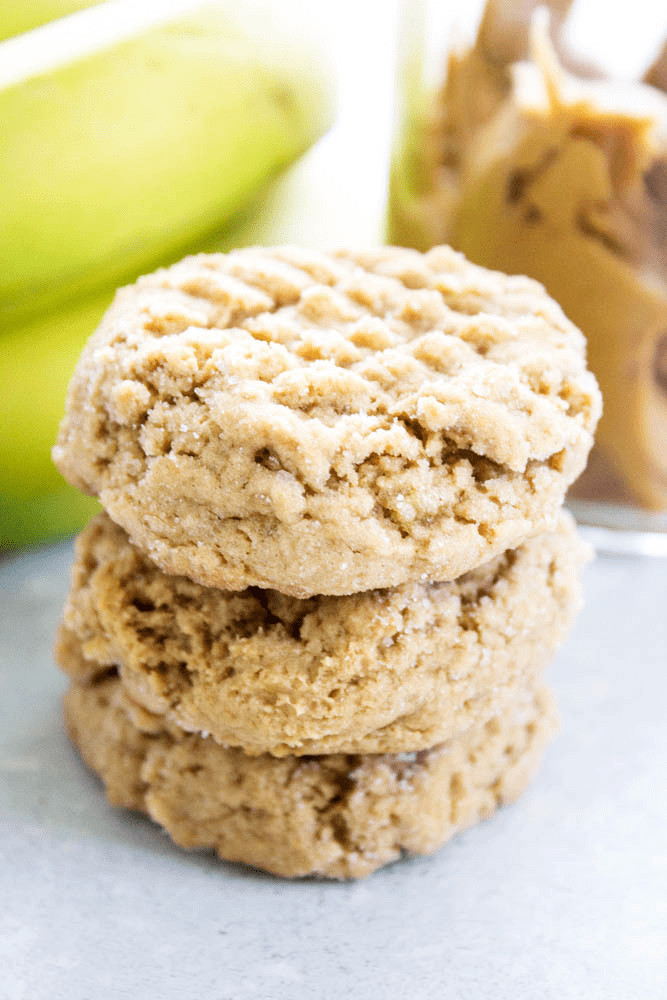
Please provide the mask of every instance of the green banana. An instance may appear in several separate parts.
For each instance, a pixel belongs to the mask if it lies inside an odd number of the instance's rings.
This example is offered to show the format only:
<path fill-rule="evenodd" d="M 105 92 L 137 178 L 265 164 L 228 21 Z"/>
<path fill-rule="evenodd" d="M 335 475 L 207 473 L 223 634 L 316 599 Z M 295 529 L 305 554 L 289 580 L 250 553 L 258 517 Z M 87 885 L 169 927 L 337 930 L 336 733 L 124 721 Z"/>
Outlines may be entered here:
<path fill-rule="evenodd" d="M 114 295 L 108 290 L 86 301 L 72 303 L 55 314 L 51 313 L 35 319 L 9 333 L 0 342 L 0 441 L 0 549 L 39 541 L 77 530 L 95 509 L 95 502 L 69 487 L 50 461 L 50 452 L 62 414 L 67 384 L 81 349 Z"/>
<path fill-rule="evenodd" d="M 265 45 L 233 19 L 231 5 L 205 3 L 193 11 L 64 65 L 0 89 L 0 363 L 0 549 L 52 538 L 77 530 L 97 506 L 68 487 L 51 464 L 50 451 L 63 410 L 66 386 L 81 349 L 110 302 L 116 285 L 186 253 L 228 244 L 224 233 L 252 210 L 254 194 L 310 145 L 330 123 L 331 103 L 325 75 L 306 54 Z M 4 67 L 2 50 L 14 40 L 0 44 L 0 79 Z"/>
<path fill-rule="evenodd" d="M 236 215 L 261 182 L 300 155 L 330 123 L 330 104 L 323 77 L 310 55 L 289 50 L 282 42 L 269 46 L 234 20 L 229 4 L 210 3 L 48 72 L 0 89 L 0 323 L 6 326 L 68 297 L 104 285 L 118 284 L 180 252 Z M 104 4 L 88 14 L 104 14 Z"/>
<path fill-rule="evenodd" d="M 81 9 L 95 5 L 99 0 L 3 0 L 0 10 L 0 41 L 14 36 Z"/>

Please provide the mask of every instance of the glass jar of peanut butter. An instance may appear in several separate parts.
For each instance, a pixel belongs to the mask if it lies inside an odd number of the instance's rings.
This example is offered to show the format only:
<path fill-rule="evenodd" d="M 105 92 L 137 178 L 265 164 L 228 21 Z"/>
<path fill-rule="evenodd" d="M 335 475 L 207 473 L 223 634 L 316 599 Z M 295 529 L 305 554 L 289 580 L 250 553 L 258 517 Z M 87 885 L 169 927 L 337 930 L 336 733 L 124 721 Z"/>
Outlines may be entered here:
<path fill-rule="evenodd" d="M 591 0 L 554 0 L 539 7 L 537 0 L 493 0 L 451 8 L 423 0 L 405 3 L 398 94 L 399 122 L 391 174 L 388 241 L 423 248 L 448 242 L 478 264 L 510 273 L 525 273 L 540 281 L 587 337 L 589 361 L 603 392 L 604 408 L 589 466 L 570 492 L 569 504 L 601 549 L 667 554 L 667 51 L 654 51 L 634 80 L 641 52 L 631 46 L 636 65 L 617 73 L 619 60 L 611 57 L 611 72 L 605 72 L 590 58 L 602 35 L 592 17 L 596 12 L 612 51 L 628 55 L 628 35 L 641 30 L 641 2 L 631 29 L 627 23 L 627 10 L 614 26 L 609 5 Z M 648 39 L 658 50 L 667 28 L 652 21 Z M 468 40 L 463 39 L 460 17 L 467 19 Z"/>

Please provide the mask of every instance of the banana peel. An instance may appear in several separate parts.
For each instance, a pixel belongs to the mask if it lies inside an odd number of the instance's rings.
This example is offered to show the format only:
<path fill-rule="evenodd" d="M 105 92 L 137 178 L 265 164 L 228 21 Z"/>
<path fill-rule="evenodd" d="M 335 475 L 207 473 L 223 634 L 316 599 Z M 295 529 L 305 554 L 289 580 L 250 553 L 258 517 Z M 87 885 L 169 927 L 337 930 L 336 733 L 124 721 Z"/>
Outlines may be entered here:
<path fill-rule="evenodd" d="M 312 56 L 277 40 L 271 45 L 235 21 L 230 4 L 207 3 L 194 10 L 52 70 L 0 88 L 0 324 L 5 326 L 102 285 L 118 285 L 172 257 L 235 216 L 260 184 L 303 153 L 330 123 L 331 103 L 321 71 Z M 104 14 L 104 3 L 94 13 Z"/>
<path fill-rule="evenodd" d="M 94 5 L 102 0 L 3 0 L 0 10 L 0 41 L 17 35 L 66 15 Z"/>
<path fill-rule="evenodd" d="M 68 382 L 82 348 L 113 297 L 113 292 L 107 290 L 87 300 L 71 303 L 57 312 L 39 317 L 14 330 L 0 341 L 0 460 L 0 550 L 50 539 L 75 531 L 98 509 L 96 501 L 82 495 L 65 483 L 50 460 L 50 452 L 62 414 Z"/>
<path fill-rule="evenodd" d="M 331 123 L 332 103 L 327 78 L 309 53 L 259 41 L 234 22 L 229 4 L 208 4 L 79 60 L 0 91 L 0 386 L 0 549 L 52 539 L 77 530 L 96 508 L 96 502 L 69 489 L 50 462 L 50 450 L 62 415 L 67 384 L 82 347 L 110 303 L 116 286 L 186 253 L 225 245 L 223 232 L 250 211 L 260 189 L 309 147 Z"/>

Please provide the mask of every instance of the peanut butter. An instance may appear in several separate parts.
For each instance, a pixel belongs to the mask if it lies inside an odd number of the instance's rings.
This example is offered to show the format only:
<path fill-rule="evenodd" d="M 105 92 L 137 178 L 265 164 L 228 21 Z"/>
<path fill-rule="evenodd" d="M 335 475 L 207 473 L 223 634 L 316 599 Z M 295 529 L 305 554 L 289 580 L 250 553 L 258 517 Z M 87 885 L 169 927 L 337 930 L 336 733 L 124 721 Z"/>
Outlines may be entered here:
<path fill-rule="evenodd" d="M 591 464 L 575 488 L 579 496 L 639 504 L 650 509 L 667 509 L 667 261 L 664 249 L 667 229 L 667 98 L 661 89 L 666 74 L 664 51 L 645 76 L 646 83 L 623 83 L 593 77 L 589 68 L 582 69 L 559 46 L 559 28 L 569 3 L 552 4 L 551 28 L 533 3 L 492 2 L 487 7 L 473 48 L 450 55 L 446 82 L 436 101 L 421 141 L 419 183 L 409 200 L 394 182 L 391 216 L 391 239 L 422 247 L 446 241 L 482 265 L 538 278 L 587 336 L 590 363 L 603 389 L 604 411 Z"/>

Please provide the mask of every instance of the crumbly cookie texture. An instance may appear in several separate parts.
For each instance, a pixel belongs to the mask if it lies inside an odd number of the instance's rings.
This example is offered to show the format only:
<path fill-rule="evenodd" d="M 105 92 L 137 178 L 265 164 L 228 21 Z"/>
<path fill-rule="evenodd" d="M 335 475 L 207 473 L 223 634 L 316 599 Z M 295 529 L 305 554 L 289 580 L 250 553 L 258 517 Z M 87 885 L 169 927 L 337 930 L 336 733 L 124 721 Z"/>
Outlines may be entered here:
<path fill-rule="evenodd" d="M 589 550 L 577 538 L 571 517 L 562 514 L 557 531 L 539 536 L 449 584 L 405 584 L 395 589 L 347 596 L 299 599 L 256 588 L 237 593 L 204 587 L 186 578 L 166 575 L 130 544 L 126 534 L 105 515 L 97 517 L 78 539 L 72 584 L 56 649 L 59 663 L 74 680 L 85 683 L 116 667 L 130 696 L 148 710 L 189 731 L 206 732 L 222 744 L 239 747 L 249 754 L 375 753 L 422 750 L 487 721 L 546 665 L 569 627 L 580 602 L 579 571 Z"/>
<path fill-rule="evenodd" d="M 432 853 L 457 832 L 492 814 L 500 804 L 514 800 L 529 782 L 555 726 L 555 712 L 549 690 L 526 691 L 495 719 L 442 746 L 411 755 L 330 755 L 319 757 L 250 757 L 174 727 L 162 728 L 162 721 L 133 706 L 116 676 L 87 687 L 74 685 L 66 696 L 66 714 L 71 736 L 88 765 L 102 777 L 111 803 L 145 811 L 183 847 L 213 847 L 222 858 L 246 863 L 285 876 L 322 875 L 335 878 L 362 878 L 403 854 Z"/>
<path fill-rule="evenodd" d="M 352 593 L 422 579 L 451 580 L 552 525 L 567 486 L 583 469 L 600 409 L 599 389 L 586 367 L 583 337 L 537 283 L 477 268 L 449 248 L 438 247 L 426 254 L 395 248 L 326 254 L 292 248 L 244 249 L 227 254 L 189 258 L 123 289 L 84 351 L 72 381 L 54 460 L 69 482 L 99 498 L 110 515 L 161 568 L 211 586 L 239 590 L 255 585 L 295 596 Z"/>

